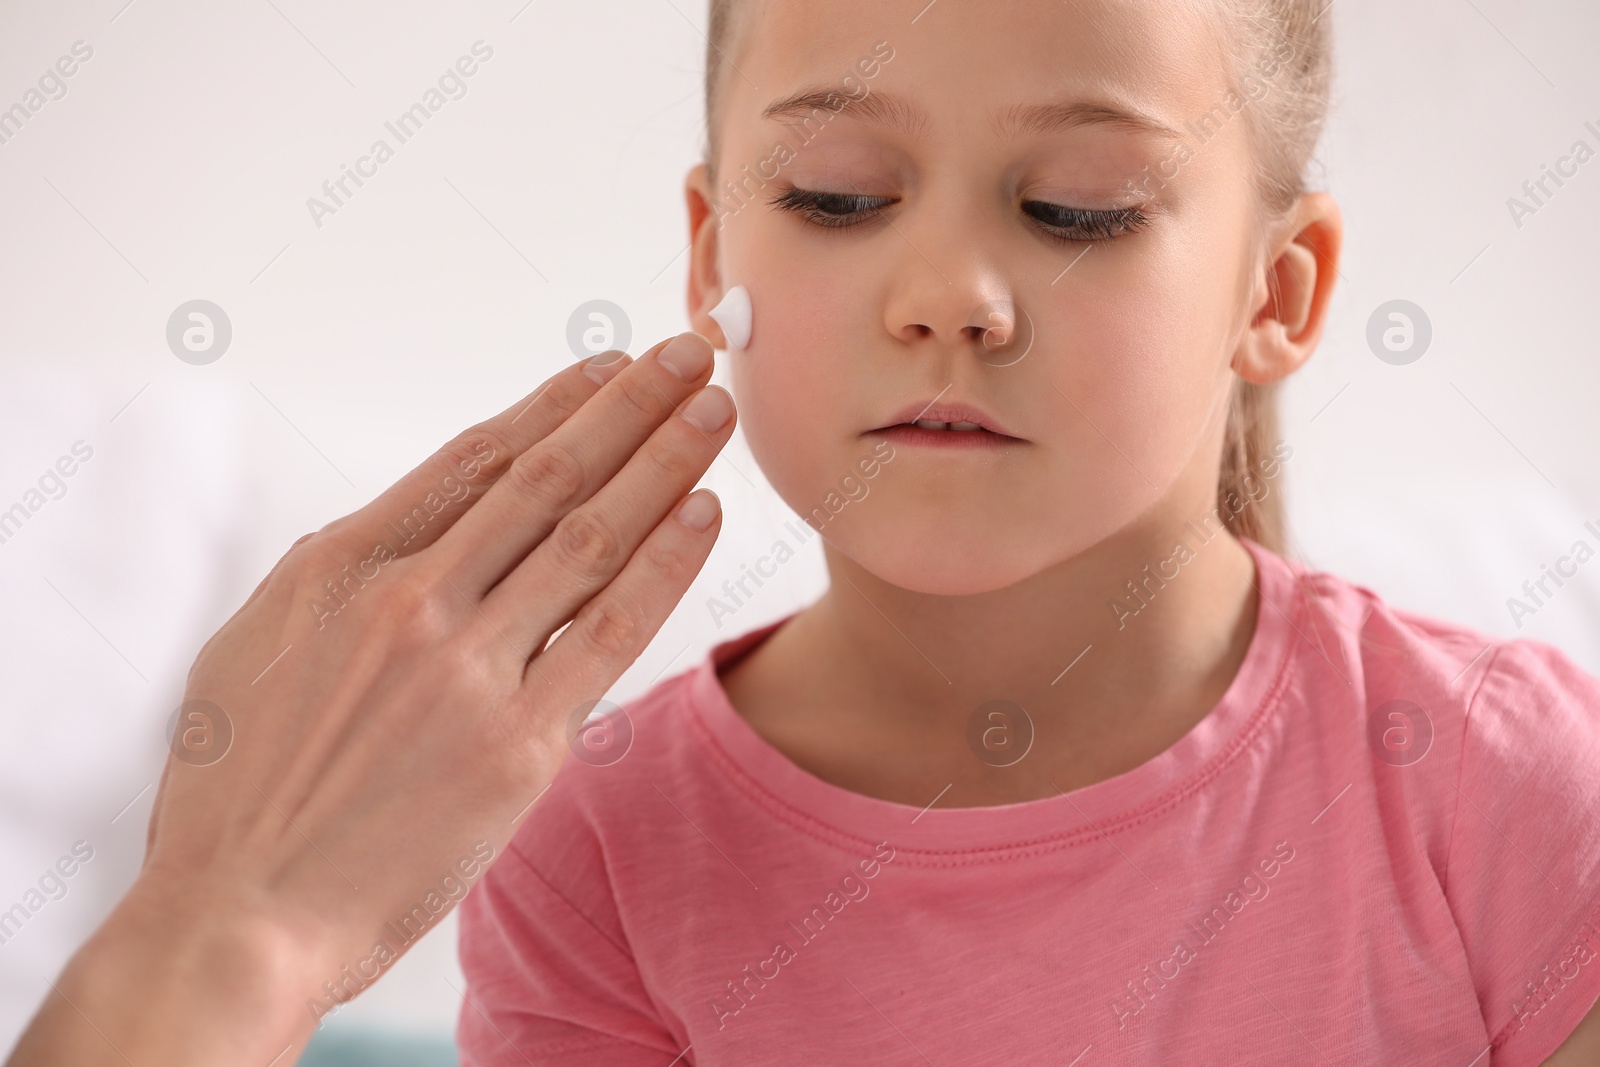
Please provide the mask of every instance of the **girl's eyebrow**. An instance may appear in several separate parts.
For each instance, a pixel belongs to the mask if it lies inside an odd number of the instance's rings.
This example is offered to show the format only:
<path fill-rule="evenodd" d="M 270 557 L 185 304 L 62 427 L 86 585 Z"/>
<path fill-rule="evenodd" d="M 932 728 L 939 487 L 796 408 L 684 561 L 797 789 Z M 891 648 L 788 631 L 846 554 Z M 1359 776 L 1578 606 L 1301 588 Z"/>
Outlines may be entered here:
<path fill-rule="evenodd" d="M 857 96 L 826 86 L 812 86 L 770 103 L 762 112 L 762 119 L 798 118 L 803 125 L 809 118 L 824 124 L 843 114 L 904 133 L 914 140 L 923 140 L 929 131 L 929 116 L 921 107 L 900 96 L 881 89 Z M 1149 114 L 1111 102 L 1097 101 L 1066 101 L 1014 106 L 996 119 L 993 129 L 1008 140 L 1024 133 L 1044 134 L 1086 126 L 1101 125 L 1137 133 L 1151 134 L 1177 141 L 1182 139 L 1179 133 Z"/>

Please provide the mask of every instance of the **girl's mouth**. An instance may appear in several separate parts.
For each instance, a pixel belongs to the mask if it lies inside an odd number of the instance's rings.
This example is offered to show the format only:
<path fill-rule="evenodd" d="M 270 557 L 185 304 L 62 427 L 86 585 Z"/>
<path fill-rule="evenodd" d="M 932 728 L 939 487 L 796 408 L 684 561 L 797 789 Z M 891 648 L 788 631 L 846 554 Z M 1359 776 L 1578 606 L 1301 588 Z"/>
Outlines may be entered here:
<path fill-rule="evenodd" d="M 881 436 L 897 444 L 916 445 L 940 448 L 995 448 L 1024 443 L 1021 439 L 987 430 L 970 423 L 944 423 L 933 420 L 920 420 L 915 423 L 904 423 L 869 431 L 871 436 Z"/>
<path fill-rule="evenodd" d="M 890 416 L 887 423 L 870 432 L 913 443 L 978 445 L 985 444 L 1021 443 L 1023 439 L 1008 434 L 1008 427 L 975 403 L 956 398 L 940 403 L 942 394 L 932 399 L 912 402 Z"/>

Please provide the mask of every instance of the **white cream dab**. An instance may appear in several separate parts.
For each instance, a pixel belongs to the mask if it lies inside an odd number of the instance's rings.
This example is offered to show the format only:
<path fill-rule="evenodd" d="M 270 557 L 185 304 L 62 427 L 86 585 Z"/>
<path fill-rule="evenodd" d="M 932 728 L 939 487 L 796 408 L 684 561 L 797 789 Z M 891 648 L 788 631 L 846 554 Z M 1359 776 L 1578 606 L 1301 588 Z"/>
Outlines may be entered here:
<path fill-rule="evenodd" d="M 742 286 L 735 286 L 729 289 L 717 306 L 708 313 L 718 323 L 726 337 L 730 350 L 742 350 L 748 346 L 752 329 L 752 308 L 751 299 L 746 288 Z"/>

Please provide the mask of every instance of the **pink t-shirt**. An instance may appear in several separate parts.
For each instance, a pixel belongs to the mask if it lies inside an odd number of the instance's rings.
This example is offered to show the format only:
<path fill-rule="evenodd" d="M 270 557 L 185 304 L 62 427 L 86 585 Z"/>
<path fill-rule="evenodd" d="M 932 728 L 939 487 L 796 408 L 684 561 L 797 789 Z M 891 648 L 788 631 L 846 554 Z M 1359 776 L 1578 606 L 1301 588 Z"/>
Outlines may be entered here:
<path fill-rule="evenodd" d="M 1016 1064 L 1236 1063 L 1533 1067 L 1549 1057 L 1600 995 L 1600 684 L 1550 645 L 1501 640 L 1386 606 L 1369 590 L 1247 544 L 1255 560 L 1262 606 L 1241 670 L 1215 709 L 1171 748 L 1131 771 L 1065 795 L 998 807 L 926 810 L 856 794 L 809 775 L 765 741 L 734 711 L 715 671 L 788 620 L 745 633 L 625 706 L 632 746 L 610 766 L 569 758 L 502 856 L 462 902 L 460 956 L 469 985 L 457 1032 L 464 1067 L 547 1065 Z"/>

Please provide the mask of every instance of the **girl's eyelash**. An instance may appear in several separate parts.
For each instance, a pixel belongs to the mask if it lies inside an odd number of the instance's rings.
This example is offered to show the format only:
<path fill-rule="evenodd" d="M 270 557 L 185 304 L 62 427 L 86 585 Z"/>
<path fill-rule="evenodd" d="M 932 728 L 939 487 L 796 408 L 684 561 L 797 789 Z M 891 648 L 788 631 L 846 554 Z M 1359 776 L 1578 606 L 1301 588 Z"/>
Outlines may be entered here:
<path fill-rule="evenodd" d="M 775 207 L 799 214 L 809 222 L 825 228 L 847 228 L 863 221 L 889 202 L 888 198 L 820 192 L 791 187 L 768 201 Z"/>
<path fill-rule="evenodd" d="M 1038 201 L 1025 201 L 1024 211 L 1040 223 L 1047 237 L 1063 242 L 1102 241 L 1138 231 L 1150 222 L 1149 216 L 1137 207 L 1095 210 L 1059 205 Z M 808 223 L 827 229 L 846 229 L 866 221 L 892 202 L 892 198 L 822 192 L 791 187 L 768 200 L 773 207 L 801 215 Z"/>
<path fill-rule="evenodd" d="M 1091 210 L 1036 201 L 1027 201 L 1023 209 L 1064 240 L 1108 240 L 1124 234 L 1136 232 L 1146 226 L 1151 219 L 1137 207 L 1100 210 Z"/>

